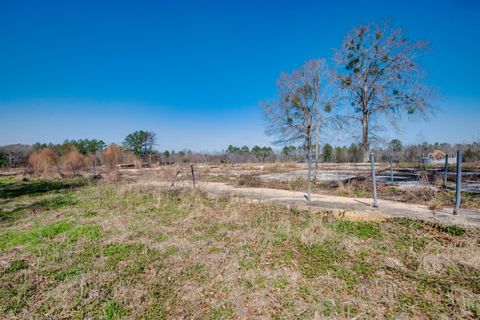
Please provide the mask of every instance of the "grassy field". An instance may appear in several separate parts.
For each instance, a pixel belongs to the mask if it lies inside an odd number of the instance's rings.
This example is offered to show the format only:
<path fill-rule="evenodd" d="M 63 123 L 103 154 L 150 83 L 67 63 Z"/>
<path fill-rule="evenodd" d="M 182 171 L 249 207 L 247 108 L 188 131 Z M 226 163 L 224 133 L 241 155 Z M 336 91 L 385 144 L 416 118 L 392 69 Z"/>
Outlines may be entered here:
<path fill-rule="evenodd" d="M 391 220 L 380 222 L 357 222 L 332 218 L 328 212 L 317 214 L 277 206 L 239 203 L 229 198 L 212 199 L 203 194 L 176 190 L 162 190 L 131 185 L 123 182 L 90 182 L 82 180 L 25 181 L 10 177 L 0 179 L 0 318 L 99 319 L 143 319 L 198 318 L 206 319 L 251 318 L 389 318 L 480 318 L 480 231 L 432 225 L 410 220 Z"/>

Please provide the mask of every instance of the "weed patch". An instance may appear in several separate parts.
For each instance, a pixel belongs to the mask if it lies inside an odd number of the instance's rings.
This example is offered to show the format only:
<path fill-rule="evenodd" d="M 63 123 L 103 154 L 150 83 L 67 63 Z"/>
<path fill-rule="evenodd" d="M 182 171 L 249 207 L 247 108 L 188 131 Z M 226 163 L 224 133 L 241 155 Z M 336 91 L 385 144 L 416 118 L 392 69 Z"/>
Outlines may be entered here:
<path fill-rule="evenodd" d="M 4 273 L 14 273 L 20 270 L 29 268 L 28 267 L 28 265 L 26 261 L 24 260 L 13 260 L 5 269 Z"/>
<path fill-rule="evenodd" d="M 382 234 L 378 223 L 374 222 L 363 222 L 343 220 L 337 220 L 326 222 L 326 226 L 336 231 L 343 233 L 352 235 L 357 237 L 361 239 L 376 238 L 378 239 L 381 238 Z"/>
<path fill-rule="evenodd" d="M 126 244 L 122 243 L 118 243 L 116 244 L 112 244 L 106 247 L 103 251 L 104 256 L 108 257 L 107 265 L 112 268 L 117 266 L 118 262 L 128 260 L 137 257 L 142 253 L 143 245 L 139 243 L 130 243 Z"/>
<path fill-rule="evenodd" d="M 315 243 L 311 245 L 298 244 L 297 248 L 299 255 L 300 268 L 302 272 L 306 277 L 310 278 L 325 274 L 328 272 L 332 272 L 336 271 L 338 264 L 342 262 L 346 259 L 347 255 L 341 246 L 339 241 L 330 239 L 320 243 Z"/>

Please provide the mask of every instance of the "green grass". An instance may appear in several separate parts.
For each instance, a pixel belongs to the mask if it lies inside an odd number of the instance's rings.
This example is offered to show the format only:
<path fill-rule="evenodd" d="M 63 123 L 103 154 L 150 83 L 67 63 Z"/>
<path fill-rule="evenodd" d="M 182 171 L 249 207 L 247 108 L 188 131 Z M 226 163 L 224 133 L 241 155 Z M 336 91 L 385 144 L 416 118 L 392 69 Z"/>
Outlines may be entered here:
<path fill-rule="evenodd" d="M 299 260 L 299 268 L 306 277 L 314 277 L 325 274 L 328 272 L 334 272 L 337 268 L 347 257 L 345 252 L 340 247 L 340 242 L 335 239 L 331 239 L 319 243 L 315 243 L 311 245 L 298 244 Z"/>
<path fill-rule="evenodd" d="M 126 313 L 124 309 L 114 300 L 111 300 L 106 303 L 105 304 L 103 308 L 103 316 L 102 318 L 106 320 L 117 320 L 124 319 Z"/>
<path fill-rule="evenodd" d="M 465 229 L 454 225 L 449 226 L 445 226 L 439 225 L 436 227 L 441 231 L 448 234 L 455 236 L 462 236 L 466 233 Z"/>
<path fill-rule="evenodd" d="M 165 319 L 176 318 L 231 319 L 240 318 L 309 319 L 321 317 L 338 319 L 363 318 L 454 318 L 460 315 L 465 318 L 478 318 L 480 313 L 480 269 L 475 259 L 480 253 L 480 230 L 443 226 L 405 219 L 396 219 L 380 222 L 363 222 L 329 218 L 299 210 L 275 205 L 245 204 L 227 198 L 213 199 L 202 194 L 173 190 L 163 192 L 154 188 L 102 182 L 60 188 L 74 182 L 66 180 L 49 189 L 36 180 L 18 182 L 13 176 L 0 181 L 9 191 L 5 210 L 19 218 L 0 220 L 0 318 L 28 318 L 34 315 L 51 318 L 98 319 Z"/>
<path fill-rule="evenodd" d="M 330 228 L 341 233 L 349 234 L 357 237 L 361 239 L 377 238 L 381 238 L 382 235 L 379 223 L 373 222 L 362 222 L 343 220 L 336 220 L 334 221 L 328 221 L 325 225 Z"/>
<path fill-rule="evenodd" d="M 44 225 L 37 225 L 28 230 L 22 231 L 10 231 L 0 232 L 0 249 L 9 249 L 18 246 L 24 247 L 28 250 L 32 250 L 37 245 L 45 242 L 46 240 L 55 238 L 58 235 L 65 235 L 68 241 L 75 242 L 81 237 L 85 237 L 95 239 L 100 233 L 98 226 L 84 225 L 75 225 L 71 222 L 67 221 L 57 221 L 50 224 Z"/>
<path fill-rule="evenodd" d="M 115 268 L 119 262 L 124 261 L 133 260 L 134 257 L 138 257 L 141 254 L 143 247 L 141 244 L 137 243 L 127 244 L 120 243 L 118 244 L 113 244 L 106 247 L 103 251 L 104 256 L 108 257 L 107 264 L 110 268 Z"/>
<path fill-rule="evenodd" d="M 24 260 L 14 260 L 5 268 L 4 272 L 7 273 L 14 273 L 20 270 L 29 268 L 28 267 L 28 265 L 26 261 Z"/>

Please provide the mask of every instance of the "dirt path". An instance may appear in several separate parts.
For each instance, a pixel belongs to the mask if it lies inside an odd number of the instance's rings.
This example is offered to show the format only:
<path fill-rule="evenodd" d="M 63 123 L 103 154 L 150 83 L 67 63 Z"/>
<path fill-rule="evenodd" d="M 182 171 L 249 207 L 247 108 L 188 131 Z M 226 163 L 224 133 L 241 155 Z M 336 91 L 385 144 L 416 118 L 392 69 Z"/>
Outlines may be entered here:
<path fill-rule="evenodd" d="M 363 198 L 354 198 L 317 194 L 312 194 L 312 200 L 310 206 L 311 210 L 318 211 L 330 210 L 355 219 L 368 220 L 376 220 L 391 217 L 404 217 L 446 224 L 453 224 L 471 227 L 480 227 L 480 210 L 463 209 L 460 215 L 454 216 L 451 209 L 443 209 L 435 212 L 431 210 L 426 206 L 385 200 L 378 200 L 379 208 L 372 208 L 373 199 Z M 197 182 L 197 188 L 203 191 L 216 196 L 226 196 L 237 197 L 251 202 L 268 203 L 274 203 L 303 208 L 308 208 L 303 192 L 283 190 L 267 188 L 238 188 L 224 183 L 208 182 Z M 138 184 L 145 184 L 162 187 L 170 187 L 170 182 L 148 181 L 143 181 Z M 176 186 L 192 188 L 192 182 L 181 181 L 175 184 Z"/>

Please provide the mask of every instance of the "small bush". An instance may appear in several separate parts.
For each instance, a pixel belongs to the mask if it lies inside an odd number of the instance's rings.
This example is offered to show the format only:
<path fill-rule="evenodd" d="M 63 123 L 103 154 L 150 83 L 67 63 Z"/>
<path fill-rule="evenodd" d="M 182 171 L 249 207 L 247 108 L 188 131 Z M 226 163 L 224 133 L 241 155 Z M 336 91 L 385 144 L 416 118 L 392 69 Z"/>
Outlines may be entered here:
<path fill-rule="evenodd" d="M 76 175 L 79 171 L 85 167 L 86 162 L 84 157 L 80 152 L 76 150 L 72 150 L 64 156 L 63 161 L 63 166 L 65 170 L 71 171 L 73 175 Z"/>
<path fill-rule="evenodd" d="M 57 163 L 58 159 L 53 150 L 49 148 L 45 148 L 31 154 L 29 158 L 29 163 L 33 168 L 35 174 L 40 174 L 44 176 L 51 172 L 51 170 L 56 163 Z"/>
<path fill-rule="evenodd" d="M 142 163 L 139 159 L 135 157 L 133 160 L 133 163 L 136 169 L 141 169 L 142 167 Z"/>
<path fill-rule="evenodd" d="M 115 144 L 111 144 L 102 152 L 104 163 L 107 167 L 107 168 L 111 170 L 115 168 L 117 164 L 119 164 L 123 154 L 123 152 L 121 148 Z"/>
<path fill-rule="evenodd" d="M 128 164 L 132 164 L 138 169 L 142 168 L 142 163 L 138 157 L 133 153 L 129 151 L 125 153 L 123 161 Z"/>
<path fill-rule="evenodd" d="M 433 211 L 437 211 L 441 209 L 443 205 L 443 204 L 439 199 L 435 198 L 432 198 L 428 203 L 429 209 Z"/>
<path fill-rule="evenodd" d="M 249 175 L 241 175 L 238 179 L 238 184 L 239 186 L 252 187 L 259 187 L 261 184 L 261 182 L 259 178 L 255 176 Z"/>

